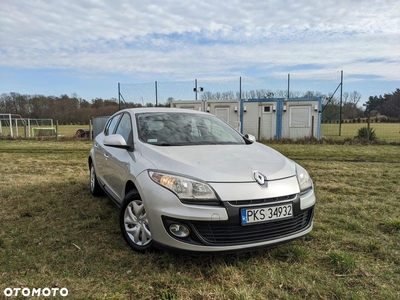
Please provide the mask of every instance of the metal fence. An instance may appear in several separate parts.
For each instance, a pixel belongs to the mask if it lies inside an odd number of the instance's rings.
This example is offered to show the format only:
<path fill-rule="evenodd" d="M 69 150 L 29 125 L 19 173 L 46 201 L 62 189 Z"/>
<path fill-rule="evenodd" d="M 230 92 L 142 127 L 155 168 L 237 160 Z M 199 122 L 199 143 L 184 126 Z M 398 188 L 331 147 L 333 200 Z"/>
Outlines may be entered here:
<path fill-rule="evenodd" d="M 340 72 L 308 74 L 283 74 L 265 77 L 244 77 L 219 79 L 197 79 L 185 81 L 169 82 L 158 82 L 131 84 L 127 84 L 119 83 L 119 99 L 121 106 L 142 105 L 164 105 L 173 100 L 220 100 L 245 99 L 283 97 L 288 98 L 322 96 L 330 97 L 341 83 L 341 70 Z"/>
<path fill-rule="evenodd" d="M 157 82 L 130 84 L 118 83 L 120 108 L 136 106 L 169 106 L 169 103 L 175 100 L 229 100 L 275 98 L 294 98 L 321 97 L 322 101 L 321 118 L 322 124 L 321 133 L 322 137 L 334 138 L 355 137 L 360 127 L 366 127 L 366 118 L 354 120 L 343 120 L 342 115 L 343 71 L 337 71 L 328 73 L 302 73 L 280 74 L 263 77 L 239 77 L 235 78 L 199 79 L 171 82 Z M 371 125 L 376 131 L 378 138 L 390 141 L 400 141 L 400 129 L 397 124 L 376 123 Z"/>
<path fill-rule="evenodd" d="M 338 88 L 343 86 L 343 70 L 329 73 L 303 73 L 281 74 L 263 77 L 247 77 L 208 79 L 197 79 L 185 81 L 169 82 L 157 82 L 133 84 L 118 84 L 120 108 L 136 106 L 168 106 L 171 101 L 178 100 L 229 100 L 250 99 L 283 98 L 321 97 L 323 99 L 322 122 L 332 124 L 324 127 L 327 129 L 326 135 L 340 135 L 340 109 L 338 104 L 341 96 L 341 89 Z"/>

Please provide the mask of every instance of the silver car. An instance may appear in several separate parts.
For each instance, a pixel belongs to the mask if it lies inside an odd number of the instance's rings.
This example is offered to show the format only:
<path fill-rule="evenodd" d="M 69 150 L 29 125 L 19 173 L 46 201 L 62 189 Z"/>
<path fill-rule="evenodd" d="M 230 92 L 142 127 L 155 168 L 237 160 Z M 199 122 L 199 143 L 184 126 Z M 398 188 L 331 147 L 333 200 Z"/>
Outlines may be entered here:
<path fill-rule="evenodd" d="M 104 192 L 120 207 L 119 221 L 123 237 L 134 250 L 141 252 L 154 248 L 182 250 L 193 252 L 236 252 L 267 248 L 305 236 L 312 230 L 315 199 L 313 182 L 305 169 L 276 151 L 254 140 L 253 136 L 244 136 L 216 116 L 203 112 L 182 109 L 164 108 L 138 108 L 121 110 L 109 118 L 102 133 L 96 136 L 88 158 L 90 173 L 90 192 L 97 197 Z"/>

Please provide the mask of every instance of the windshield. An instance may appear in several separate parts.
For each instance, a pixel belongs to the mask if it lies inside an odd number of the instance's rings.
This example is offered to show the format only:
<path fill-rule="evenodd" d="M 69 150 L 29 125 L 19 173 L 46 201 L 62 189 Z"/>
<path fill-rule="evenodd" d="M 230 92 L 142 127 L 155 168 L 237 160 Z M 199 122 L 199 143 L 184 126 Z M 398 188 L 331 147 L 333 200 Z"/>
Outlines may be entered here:
<path fill-rule="evenodd" d="M 192 145 L 229 144 L 246 144 L 241 135 L 233 128 L 218 118 L 212 115 L 185 113 L 170 113 L 166 112 L 160 113 L 143 113 L 137 115 L 137 120 L 139 139 L 144 142 L 150 144 L 164 146 Z"/>

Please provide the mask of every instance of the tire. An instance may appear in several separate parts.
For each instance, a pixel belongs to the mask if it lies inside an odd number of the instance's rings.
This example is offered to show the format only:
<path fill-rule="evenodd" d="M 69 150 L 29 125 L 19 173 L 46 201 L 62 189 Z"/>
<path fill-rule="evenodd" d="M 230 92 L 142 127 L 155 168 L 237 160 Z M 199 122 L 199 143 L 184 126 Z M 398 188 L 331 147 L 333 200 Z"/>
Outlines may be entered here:
<path fill-rule="evenodd" d="M 102 196 L 104 193 L 98 181 L 93 163 L 91 163 L 90 166 L 90 191 L 92 195 L 98 197 L 98 196 Z"/>
<path fill-rule="evenodd" d="M 139 194 L 136 190 L 134 190 L 127 193 L 121 205 L 119 218 L 121 231 L 124 238 L 128 245 L 135 251 L 143 253 L 154 249 L 152 235 L 149 227 L 149 223 L 145 208 Z"/>

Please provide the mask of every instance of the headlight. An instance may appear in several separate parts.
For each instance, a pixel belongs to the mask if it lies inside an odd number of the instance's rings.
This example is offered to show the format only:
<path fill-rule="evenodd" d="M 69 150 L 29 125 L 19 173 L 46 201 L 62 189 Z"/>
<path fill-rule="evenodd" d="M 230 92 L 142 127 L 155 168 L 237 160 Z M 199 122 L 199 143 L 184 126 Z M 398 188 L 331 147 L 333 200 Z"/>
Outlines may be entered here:
<path fill-rule="evenodd" d="M 149 175 L 152 180 L 162 186 L 168 189 L 174 193 L 182 200 L 196 200 L 207 201 L 209 200 L 216 201 L 217 199 L 216 195 L 212 189 L 207 183 L 201 182 L 196 180 L 175 175 L 157 172 L 153 171 L 149 171 Z"/>
<path fill-rule="evenodd" d="M 296 169 L 297 177 L 299 184 L 300 189 L 300 193 L 303 194 L 310 190 L 311 189 L 313 184 L 312 181 L 312 180 L 308 173 L 304 168 L 297 164 L 296 165 Z"/>

